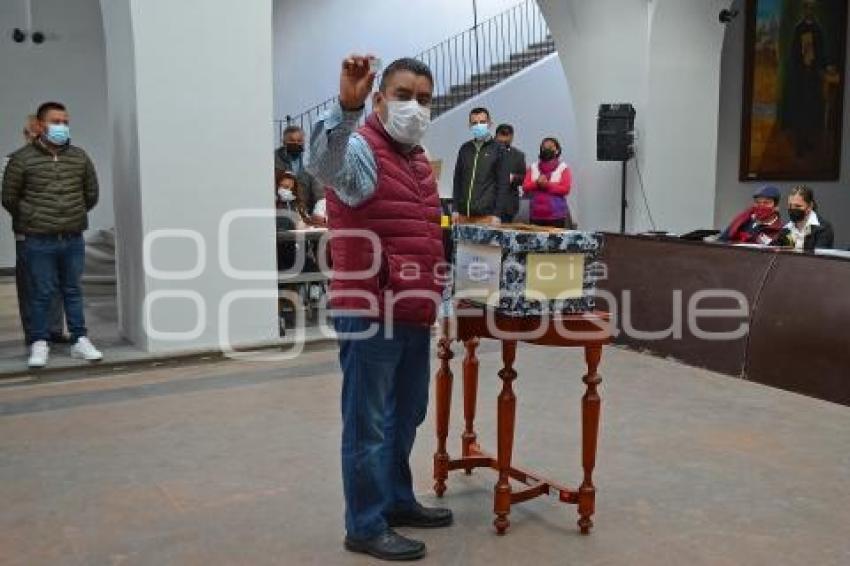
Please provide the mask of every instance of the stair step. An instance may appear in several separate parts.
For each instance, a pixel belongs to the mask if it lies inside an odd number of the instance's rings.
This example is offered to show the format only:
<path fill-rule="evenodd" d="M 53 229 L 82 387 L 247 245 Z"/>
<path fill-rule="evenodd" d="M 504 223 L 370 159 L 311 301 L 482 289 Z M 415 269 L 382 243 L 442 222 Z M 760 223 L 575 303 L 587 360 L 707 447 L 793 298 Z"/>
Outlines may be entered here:
<path fill-rule="evenodd" d="M 527 54 L 525 53 L 521 55 L 511 57 L 511 61 L 497 64 L 491 67 L 491 72 L 500 73 L 507 71 L 512 74 L 536 62 L 551 53 L 541 53 Z"/>
<path fill-rule="evenodd" d="M 475 81 L 471 81 L 462 85 L 454 85 L 449 89 L 449 94 L 460 94 L 471 93 L 473 94 L 487 89 L 501 82 L 501 79 L 493 78 L 488 80 Z"/>
<path fill-rule="evenodd" d="M 470 94 L 455 94 L 455 95 L 435 97 L 431 105 L 431 117 L 434 119 L 441 114 L 448 111 L 464 102 L 473 96 Z"/>
<path fill-rule="evenodd" d="M 535 50 L 528 50 L 514 54 L 510 55 L 510 60 L 522 60 L 532 58 L 540 58 L 545 56 L 556 51 L 553 49 L 537 49 Z"/>
<path fill-rule="evenodd" d="M 469 79 L 468 83 L 474 84 L 478 81 L 485 82 L 493 80 L 500 81 L 510 77 L 513 73 L 511 69 L 505 68 L 504 70 L 498 71 L 489 70 L 479 75 L 473 74 Z"/>
<path fill-rule="evenodd" d="M 433 99 L 431 104 L 432 110 L 436 107 L 452 107 L 461 103 L 472 96 L 468 94 L 456 93 L 455 94 L 438 96 Z"/>
<path fill-rule="evenodd" d="M 544 41 L 533 43 L 529 45 L 528 49 L 531 50 L 552 49 L 553 51 L 555 48 L 555 44 L 553 39 L 550 38 Z"/>

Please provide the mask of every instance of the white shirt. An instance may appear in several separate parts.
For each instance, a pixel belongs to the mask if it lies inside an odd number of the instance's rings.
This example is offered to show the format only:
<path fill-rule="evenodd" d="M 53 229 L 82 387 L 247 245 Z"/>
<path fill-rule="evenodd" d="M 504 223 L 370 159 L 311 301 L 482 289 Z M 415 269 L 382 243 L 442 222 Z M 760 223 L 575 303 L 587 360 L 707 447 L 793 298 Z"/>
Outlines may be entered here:
<path fill-rule="evenodd" d="M 794 243 L 794 248 L 797 250 L 803 250 L 805 237 L 811 234 L 811 226 L 820 226 L 820 222 L 816 213 L 813 209 L 809 214 L 805 224 L 802 229 L 799 229 L 796 224 L 792 221 L 785 226 L 789 231 L 789 235 Z"/>

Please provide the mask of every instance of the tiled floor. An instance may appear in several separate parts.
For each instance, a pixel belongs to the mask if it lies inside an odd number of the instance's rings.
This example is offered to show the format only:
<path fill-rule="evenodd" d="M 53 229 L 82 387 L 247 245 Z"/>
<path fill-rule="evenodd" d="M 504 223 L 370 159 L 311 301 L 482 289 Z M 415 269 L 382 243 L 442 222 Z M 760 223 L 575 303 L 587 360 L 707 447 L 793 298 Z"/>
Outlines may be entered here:
<path fill-rule="evenodd" d="M 90 284 L 85 286 L 85 312 L 90 335 L 93 341 L 105 354 L 104 362 L 94 367 L 83 361 L 69 358 L 67 345 L 57 345 L 51 348 L 49 371 L 63 371 L 79 369 L 87 369 L 99 373 L 130 364 L 146 364 L 170 359 L 178 355 L 173 353 L 154 354 L 141 350 L 120 337 L 118 331 L 116 292 L 114 285 Z M 26 366 L 27 351 L 24 345 L 18 310 L 17 297 L 14 277 L 0 277 L 0 378 L 6 377 L 33 376 L 42 372 L 29 372 Z M 320 331 L 315 320 L 311 320 L 300 339 L 308 343 L 326 340 L 333 333 Z M 195 356 L 198 352 L 186 351 L 179 356 Z"/>
<path fill-rule="evenodd" d="M 86 378 L 85 373 L 33 382 L 0 381 L 0 562 L 3 566 L 80 565 L 320 565 L 373 563 L 342 550 L 342 501 L 339 465 L 339 375 L 334 348 L 324 348 L 284 363 L 213 362 Z M 603 358 L 603 421 L 596 481 L 598 488 L 596 528 L 588 538 L 577 535 L 575 508 L 544 499 L 522 504 L 512 513 L 513 525 L 506 537 L 496 537 L 491 526 L 493 473 L 451 476 L 445 502 L 456 512 L 456 526 L 429 532 L 405 531 L 428 542 L 427 564 L 452 565 L 796 565 L 850 565 L 850 409 L 610 347 Z M 579 427 L 581 352 L 522 347 L 518 354 L 516 460 L 574 486 L 580 480 Z M 491 344 L 483 344 L 479 429 L 484 446 L 493 447 L 498 356 Z M 434 447 L 433 413 L 428 415 L 412 459 L 421 500 L 433 504 L 431 470 Z M 452 449 L 459 447 L 462 404 L 456 396 L 453 406 Z"/>
<path fill-rule="evenodd" d="M 86 285 L 85 303 L 87 323 L 92 340 L 97 346 L 121 359 L 127 356 L 137 356 L 143 352 L 134 348 L 118 336 L 117 311 L 115 296 L 115 287 L 111 285 Z M 14 277 L 0 277 L 0 375 L 20 373 L 26 370 L 27 351 L 24 345 L 18 310 L 17 295 Z M 68 346 L 57 346 L 51 349 L 51 368 L 62 368 L 85 367 L 86 363 L 78 360 L 72 360 L 67 354 Z"/>

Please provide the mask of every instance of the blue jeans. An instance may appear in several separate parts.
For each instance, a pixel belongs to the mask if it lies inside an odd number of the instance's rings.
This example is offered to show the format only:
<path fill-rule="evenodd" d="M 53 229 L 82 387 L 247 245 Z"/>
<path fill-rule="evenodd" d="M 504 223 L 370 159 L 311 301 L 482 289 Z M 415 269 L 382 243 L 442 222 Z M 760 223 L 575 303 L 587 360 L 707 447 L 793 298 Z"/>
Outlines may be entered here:
<path fill-rule="evenodd" d="M 25 342 L 28 346 L 32 343 L 31 332 L 30 301 L 32 285 L 30 281 L 25 255 L 25 240 L 18 239 L 16 234 L 16 262 L 15 266 L 17 295 L 22 328 L 24 332 Z M 61 337 L 63 333 L 64 314 L 60 297 L 58 293 L 53 296 L 48 316 L 49 326 L 49 332 L 51 340 Z"/>
<path fill-rule="evenodd" d="M 343 424 L 342 443 L 342 470 L 346 506 L 345 523 L 348 536 L 357 539 L 373 538 L 387 529 L 384 513 L 411 509 L 416 503 L 409 460 L 417 429 L 425 418 L 428 402 L 430 350 L 430 327 L 396 324 L 392 326 L 393 337 L 386 337 L 386 325 L 356 317 L 336 317 L 333 322 L 339 337 L 340 352 L 339 357 L 343 375 L 342 399 L 341 403 Z M 378 331 L 373 337 L 359 339 L 349 335 L 366 331 L 372 324 Z"/>
<path fill-rule="evenodd" d="M 31 285 L 30 306 L 30 333 L 33 341 L 50 339 L 49 318 L 51 305 L 54 295 L 60 294 L 63 298 L 68 328 L 72 342 L 87 334 L 85 323 L 81 285 L 85 256 L 85 244 L 81 234 L 64 236 L 27 234 L 24 243 L 24 255 Z"/>

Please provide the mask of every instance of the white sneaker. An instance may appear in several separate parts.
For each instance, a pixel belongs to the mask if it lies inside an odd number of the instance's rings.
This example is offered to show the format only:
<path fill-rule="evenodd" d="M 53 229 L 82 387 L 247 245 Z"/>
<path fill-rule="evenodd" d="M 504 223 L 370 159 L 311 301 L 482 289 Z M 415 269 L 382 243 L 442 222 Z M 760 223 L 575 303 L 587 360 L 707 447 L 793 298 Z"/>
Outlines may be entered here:
<path fill-rule="evenodd" d="M 99 361 L 103 359 L 103 354 L 99 350 L 98 351 L 87 337 L 80 337 L 77 341 L 71 348 L 70 352 L 72 358 L 83 359 L 89 361 Z"/>
<path fill-rule="evenodd" d="M 37 340 L 31 346 L 30 356 L 28 360 L 28 366 L 31 368 L 44 368 L 47 364 L 49 353 L 49 346 L 47 341 L 41 340 Z"/>

